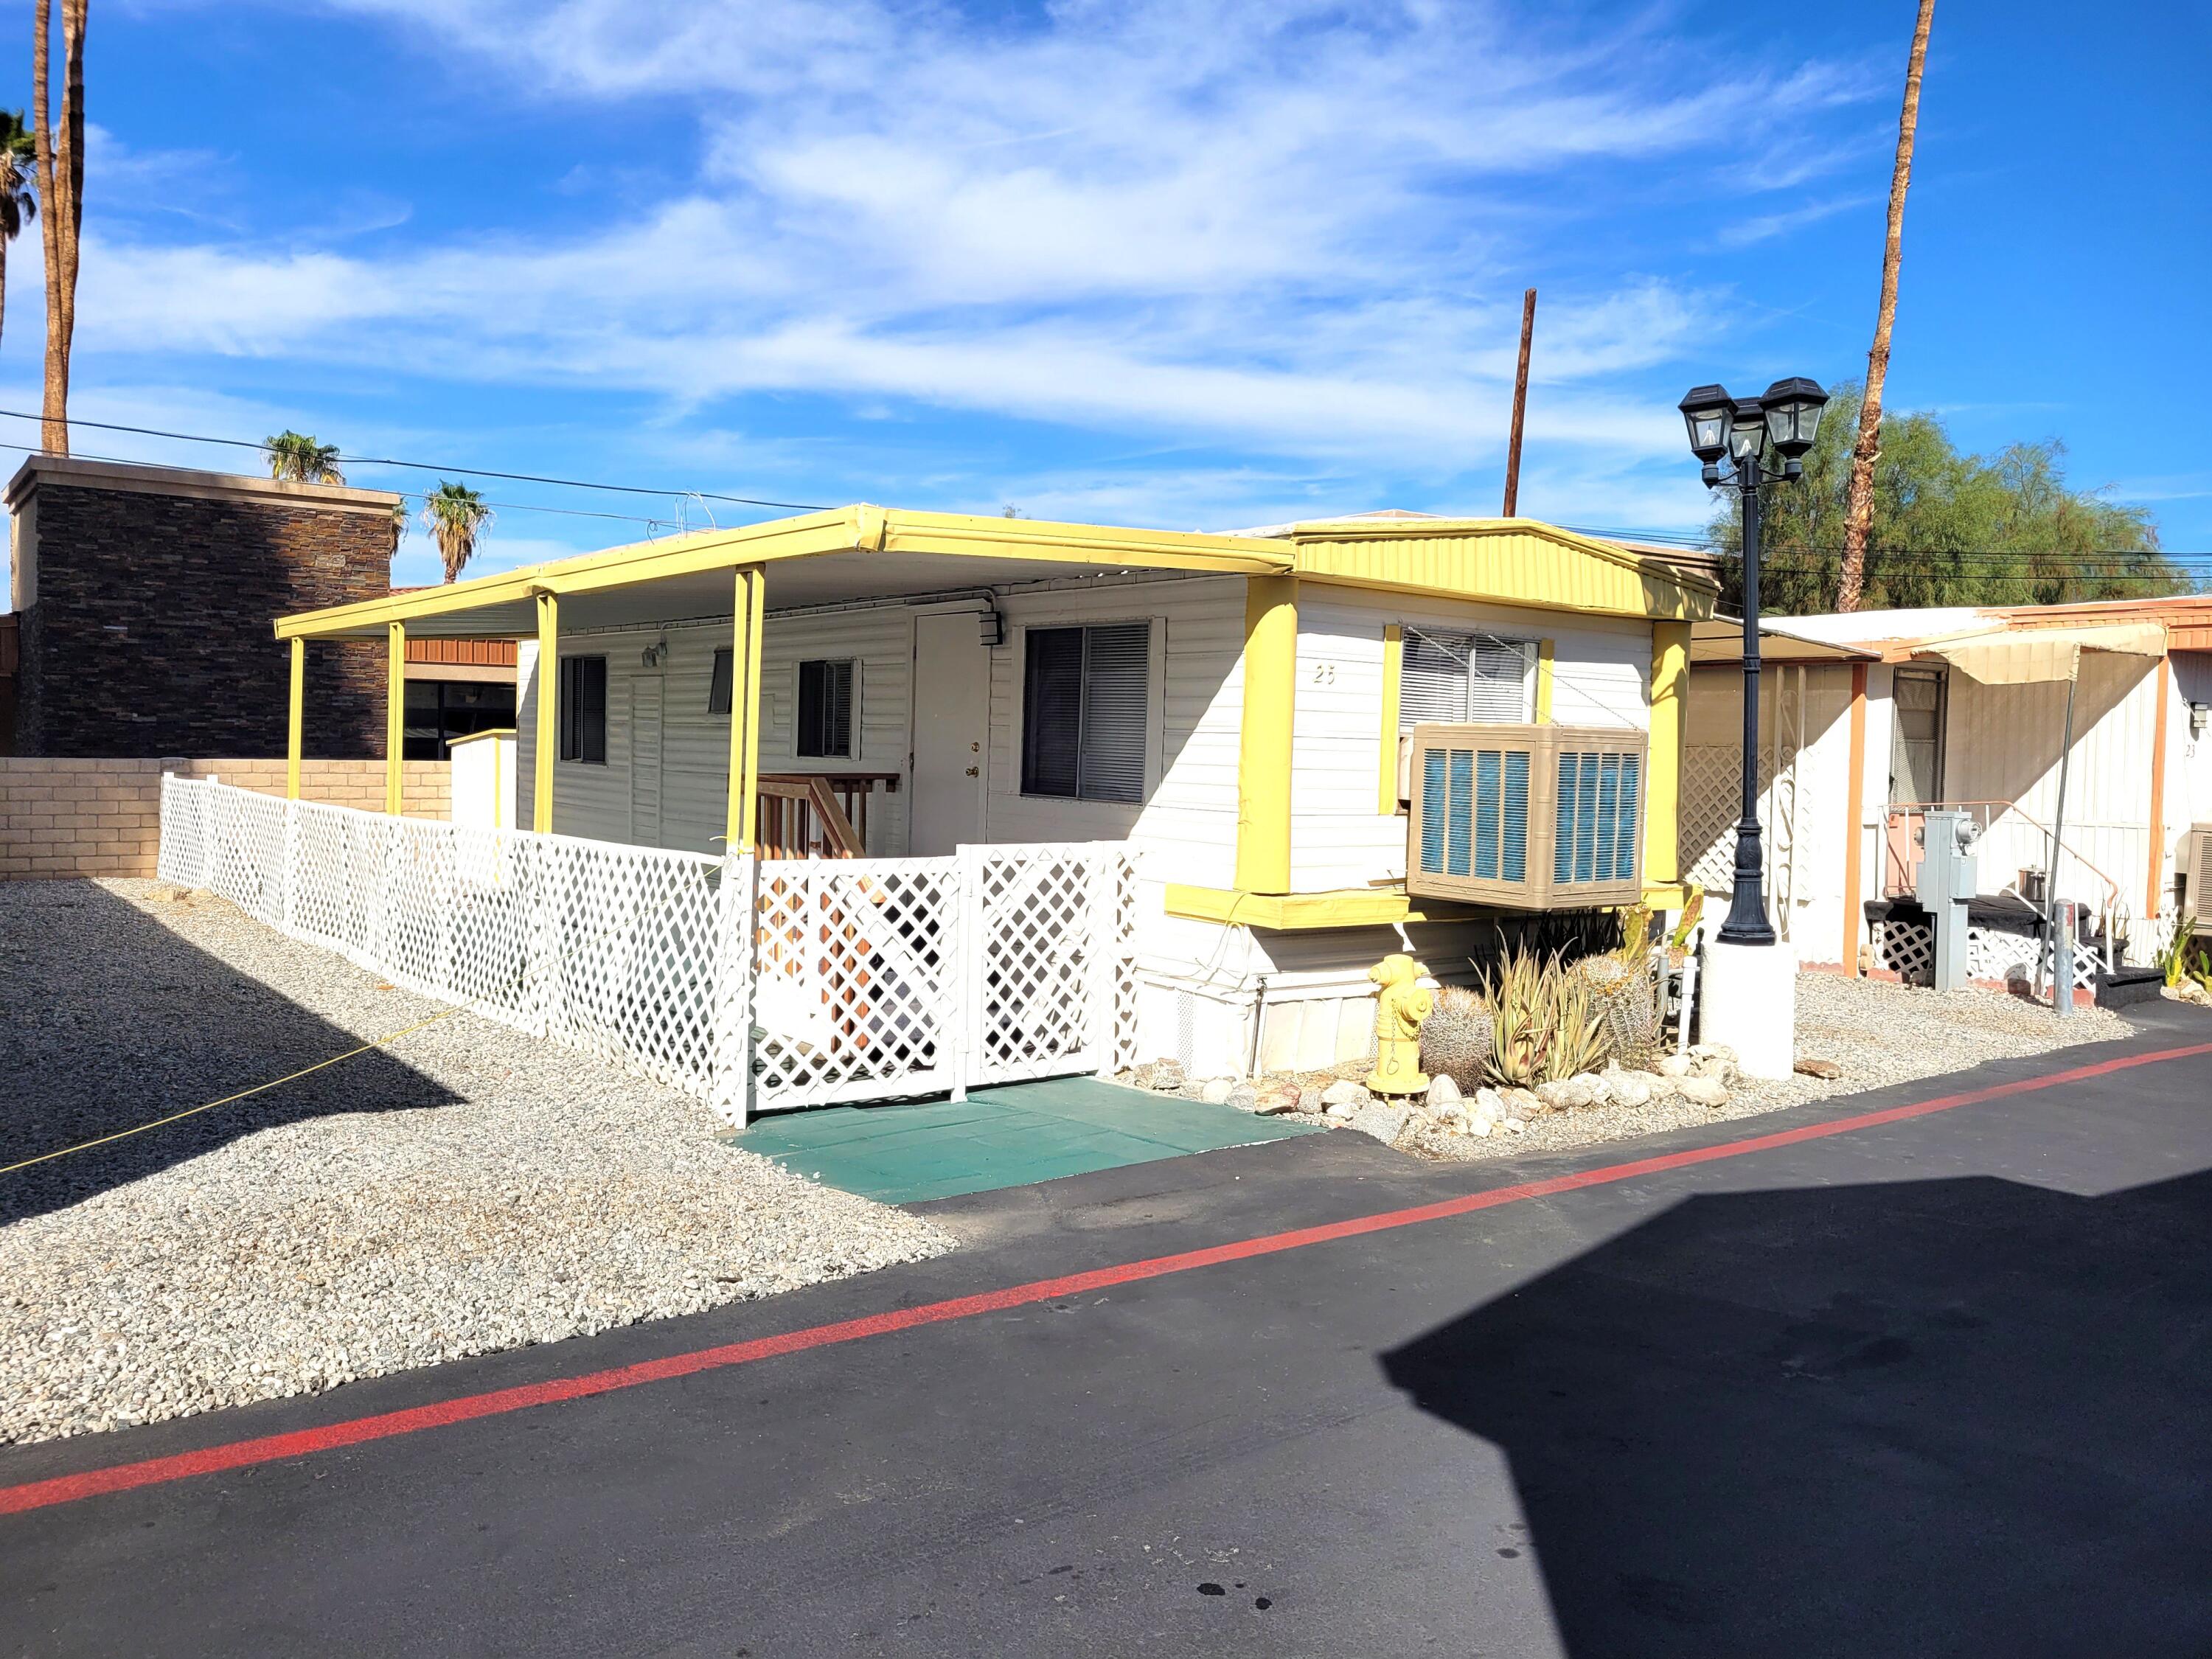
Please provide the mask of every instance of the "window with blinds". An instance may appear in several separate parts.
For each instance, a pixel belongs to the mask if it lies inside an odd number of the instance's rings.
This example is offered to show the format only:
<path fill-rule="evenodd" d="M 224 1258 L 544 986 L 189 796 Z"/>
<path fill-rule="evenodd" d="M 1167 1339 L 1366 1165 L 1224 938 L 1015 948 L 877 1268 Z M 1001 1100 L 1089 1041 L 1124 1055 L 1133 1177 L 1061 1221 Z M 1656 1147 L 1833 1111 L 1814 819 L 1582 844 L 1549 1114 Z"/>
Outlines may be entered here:
<path fill-rule="evenodd" d="M 1141 623 L 1029 629 L 1025 631 L 1021 788 L 1024 794 L 1135 805 L 1143 799 L 1149 718 L 1150 623 Z"/>
<path fill-rule="evenodd" d="M 802 660 L 798 665 L 797 720 L 794 736 L 794 755 L 805 758 L 851 758 L 854 754 L 854 690 L 856 680 L 856 662 L 847 659 Z"/>
<path fill-rule="evenodd" d="M 1408 625 L 1403 628 L 1400 682 L 1400 732 L 1402 737 L 1419 724 L 1471 722 L 1517 724 L 1532 719 L 1534 643 L 1488 635 L 1423 629 Z"/>
<path fill-rule="evenodd" d="M 607 659 L 603 655 L 561 658 L 559 702 L 560 760 L 590 764 L 606 763 L 606 710 Z"/>

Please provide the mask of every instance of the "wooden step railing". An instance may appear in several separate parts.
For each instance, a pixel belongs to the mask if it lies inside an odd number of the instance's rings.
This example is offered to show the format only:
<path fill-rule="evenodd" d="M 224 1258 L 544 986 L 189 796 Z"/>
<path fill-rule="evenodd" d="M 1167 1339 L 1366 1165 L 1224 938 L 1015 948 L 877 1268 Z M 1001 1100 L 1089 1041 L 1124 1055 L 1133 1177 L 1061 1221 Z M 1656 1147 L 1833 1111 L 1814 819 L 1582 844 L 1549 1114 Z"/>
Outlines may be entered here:
<path fill-rule="evenodd" d="M 852 858 L 866 856 L 869 802 L 879 787 L 884 793 L 895 793 L 900 778 L 896 773 L 841 773 L 834 774 L 763 774 L 759 780 L 757 839 L 761 855 L 767 859 Z"/>

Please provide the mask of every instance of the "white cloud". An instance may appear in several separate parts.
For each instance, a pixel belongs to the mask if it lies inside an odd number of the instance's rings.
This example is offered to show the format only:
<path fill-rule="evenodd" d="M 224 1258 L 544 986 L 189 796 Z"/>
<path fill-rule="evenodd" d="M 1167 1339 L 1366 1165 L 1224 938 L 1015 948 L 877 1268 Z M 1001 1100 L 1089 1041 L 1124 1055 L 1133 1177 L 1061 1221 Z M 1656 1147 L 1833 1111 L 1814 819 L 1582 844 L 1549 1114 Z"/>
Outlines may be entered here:
<path fill-rule="evenodd" d="M 79 360 L 278 359 L 454 384 L 549 386 L 647 395 L 678 414 L 741 393 L 827 392 L 866 414 L 942 410 L 1216 446 L 1289 459 L 1289 470 L 1454 473 L 1495 456 L 1502 443 L 1522 283 L 1539 236 L 1589 236 L 1571 183 L 1593 164 L 1704 168 L 1712 133 L 1795 132 L 1806 108 L 1863 96 L 1849 72 L 1816 64 L 1760 71 L 1705 61 L 1655 33 L 1588 35 L 1483 3 L 1332 6 L 1063 0 L 1039 15 L 983 23 L 934 4 L 690 3 L 689 0 L 334 0 L 465 57 L 514 98 L 670 101 L 693 112 L 701 141 L 696 176 L 681 190 L 582 234 L 434 239 L 394 222 L 374 250 L 332 251 L 325 236 L 163 238 L 94 216 L 83 267 Z M 1716 324 L 1719 296 L 1661 275 L 1548 282 L 1540 313 L 1530 444 L 1650 459 L 1679 445 L 1672 410 L 1622 395 L 1621 377 L 1670 361 Z M 1186 498 L 1164 473 L 1161 511 Z"/>

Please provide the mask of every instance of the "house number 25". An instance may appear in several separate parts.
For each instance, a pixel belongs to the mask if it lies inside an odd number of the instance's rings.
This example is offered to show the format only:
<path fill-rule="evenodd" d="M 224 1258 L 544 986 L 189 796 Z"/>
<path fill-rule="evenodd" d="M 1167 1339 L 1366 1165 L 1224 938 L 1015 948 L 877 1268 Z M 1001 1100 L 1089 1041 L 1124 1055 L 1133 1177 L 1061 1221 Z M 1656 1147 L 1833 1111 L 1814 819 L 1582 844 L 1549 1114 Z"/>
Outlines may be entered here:
<path fill-rule="evenodd" d="M 1332 663 L 1317 663 L 1313 665 L 1311 684 L 1321 685 L 1334 684 L 1336 677 L 1335 665 Z"/>

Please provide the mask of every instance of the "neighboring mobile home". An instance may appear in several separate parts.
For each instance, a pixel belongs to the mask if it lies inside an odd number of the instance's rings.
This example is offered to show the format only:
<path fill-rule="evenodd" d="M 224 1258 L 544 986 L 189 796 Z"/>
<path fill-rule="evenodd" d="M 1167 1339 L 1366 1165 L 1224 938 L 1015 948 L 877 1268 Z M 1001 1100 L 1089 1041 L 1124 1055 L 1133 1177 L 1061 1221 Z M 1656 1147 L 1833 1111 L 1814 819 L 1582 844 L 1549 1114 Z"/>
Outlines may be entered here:
<path fill-rule="evenodd" d="M 2166 939 L 2181 907 L 2192 906 L 2185 853 L 2190 825 L 2212 818 L 2212 745 L 2203 736 L 2212 698 L 2212 596 L 2068 605 L 1875 611 L 1770 620 L 1762 633 L 1760 785 L 1770 909 L 1802 961 L 1914 969 L 1921 963 L 1912 906 L 1922 816 L 1932 807 L 1966 810 L 1984 829 L 1978 857 L 1984 895 L 1972 961 L 1978 977 L 2034 977 L 2038 951 L 2028 937 L 2048 880 L 2063 755 L 2065 790 L 2057 894 L 2084 907 L 2087 928 L 2111 940 L 2116 957 L 2142 963 Z M 1731 882 L 1741 714 L 1741 624 L 1714 619 L 1696 626 L 1680 840 L 1689 876 L 1724 891 Z"/>
<path fill-rule="evenodd" d="M 517 817 L 523 825 L 599 840 L 708 852 L 754 843 L 766 858 L 927 859 L 981 845 L 1121 842 L 1139 856 L 1137 1052 L 1175 1055 L 1202 1073 L 1332 1061 L 1368 1048 L 1376 959 L 1407 948 L 1448 977 L 1497 942 L 1497 913 L 1408 896 L 1403 748 L 1417 723 L 1466 720 L 1620 732 L 1649 754 L 1646 787 L 1622 793 L 1621 862 L 1664 908 L 1678 903 L 1674 799 L 1692 623 L 1711 614 L 1717 587 L 1704 574 L 1535 522 L 1373 515 L 1216 536 L 854 507 L 636 546 L 281 620 L 287 640 L 389 637 L 394 665 L 417 638 L 519 640 Z"/>

